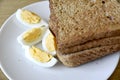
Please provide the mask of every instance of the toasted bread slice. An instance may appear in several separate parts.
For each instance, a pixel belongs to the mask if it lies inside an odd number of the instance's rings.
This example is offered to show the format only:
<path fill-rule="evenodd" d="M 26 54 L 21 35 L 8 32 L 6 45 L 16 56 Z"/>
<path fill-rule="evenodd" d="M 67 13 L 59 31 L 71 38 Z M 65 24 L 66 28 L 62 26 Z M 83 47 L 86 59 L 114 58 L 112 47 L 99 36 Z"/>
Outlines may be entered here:
<path fill-rule="evenodd" d="M 118 36 L 120 35 L 120 3 L 117 1 L 119 0 L 49 0 L 50 2 L 50 9 L 51 13 L 50 22 L 50 29 L 52 30 L 56 37 L 57 41 L 57 47 L 63 49 L 68 47 L 72 47 L 74 46 L 83 44 L 89 41 L 91 41 L 97 39 L 105 38 L 109 37 Z"/>
<path fill-rule="evenodd" d="M 63 49 L 58 49 L 60 53 L 61 52 L 63 54 L 69 54 L 74 53 L 78 51 L 82 51 L 88 49 L 102 46 L 107 46 L 111 45 L 120 44 L 120 36 L 116 36 L 118 37 L 113 37 L 100 39 L 91 41 L 90 42 L 86 42 L 85 44 L 75 46 Z"/>
<path fill-rule="evenodd" d="M 61 54 L 58 50 L 57 55 L 58 57 L 63 64 L 69 67 L 79 66 L 80 65 L 91 61 L 102 57 L 115 52 L 120 50 L 120 44 L 116 44 L 116 45 L 105 46 L 93 48 L 91 49 L 78 52 L 77 52 L 73 54 L 66 54 L 68 55 Z"/>

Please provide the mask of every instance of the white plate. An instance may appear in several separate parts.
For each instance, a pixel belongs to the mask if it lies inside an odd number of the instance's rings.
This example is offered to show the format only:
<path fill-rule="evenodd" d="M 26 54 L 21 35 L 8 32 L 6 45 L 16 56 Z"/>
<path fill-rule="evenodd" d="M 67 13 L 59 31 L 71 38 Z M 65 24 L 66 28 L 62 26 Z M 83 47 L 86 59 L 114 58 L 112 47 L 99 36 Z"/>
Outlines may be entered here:
<path fill-rule="evenodd" d="M 18 22 L 15 17 L 15 14 L 13 14 L 3 25 L 0 34 L 0 60 L 1 68 L 2 70 L 9 79 L 18 80 L 105 80 L 111 75 L 115 68 L 118 62 L 119 58 L 119 53 L 113 54 L 97 60 L 80 66 L 75 68 L 69 68 L 64 66 L 60 63 L 59 63 L 55 66 L 51 68 L 43 68 L 31 62 L 25 58 L 24 52 L 20 45 L 18 44 L 17 39 L 16 39 L 18 35 L 22 33 L 25 29 L 22 28 L 23 25 Z M 41 2 L 35 3 L 26 7 L 25 8 L 33 11 L 39 14 L 44 20 L 48 21 L 49 15 L 49 5 L 48 1 L 43 1 L 45 2 Z"/>

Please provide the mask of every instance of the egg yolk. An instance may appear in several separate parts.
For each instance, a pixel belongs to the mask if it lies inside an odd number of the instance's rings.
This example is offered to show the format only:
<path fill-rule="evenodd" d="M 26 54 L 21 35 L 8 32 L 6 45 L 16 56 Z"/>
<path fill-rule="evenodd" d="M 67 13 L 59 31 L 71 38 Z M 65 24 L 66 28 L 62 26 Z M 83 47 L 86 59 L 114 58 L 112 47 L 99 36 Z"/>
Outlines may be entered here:
<path fill-rule="evenodd" d="M 35 24 L 40 22 L 41 18 L 36 14 L 27 10 L 22 10 L 21 15 L 22 20 L 30 24 Z"/>
<path fill-rule="evenodd" d="M 30 47 L 30 54 L 33 58 L 39 62 L 46 63 L 44 62 L 49 62 L 52 58 L 53 57 L 49 54 L 41 50 L 40 49 L 33 46 L 32 47 L 31 49 Z"/>
<path fill-rule="evenodd" d="M 34 28 L 30 30 L 25 33 L 22 37 L 25 42 L 29 43 L 34 41 L 38 39 L 42 34 L 42 28 Z"/>
<path fill-rule="evenodd" d="M 51 33 L 47 36 L 46 41 L 46 43 L 45 41 L 47 49 L 51 52 L 55 51 L 56 49 L 56 45 L 55 38 Z"/>

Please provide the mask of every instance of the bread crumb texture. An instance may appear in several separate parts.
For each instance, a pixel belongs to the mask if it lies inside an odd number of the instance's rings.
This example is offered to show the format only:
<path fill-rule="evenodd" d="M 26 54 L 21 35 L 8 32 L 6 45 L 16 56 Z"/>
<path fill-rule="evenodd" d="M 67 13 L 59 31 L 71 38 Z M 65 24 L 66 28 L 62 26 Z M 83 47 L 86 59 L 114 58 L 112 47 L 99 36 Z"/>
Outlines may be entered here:
<path fill-rule="evenodd" d="M 105 34 L 110 32 L 113 31 L 120 29 L 120 5 L 119 0 L 50 0 L 50 5 L 52 21 L 51 20 L 49 21 L 55 25 L 56 26 L 54 26 L 51 24 L 52 26 L 49 27 L 56 27 L 55 29 L 58 31 L 56 31 L 57 33 L 56 35 L 57 39 L 58 47 L 68 47 L 74 45 L 72 46 L 86 42 L 90 40 L 106 37 L 111 35 L 105 35 Z M 104 34 L 101 34 L 102 33 Z"/>

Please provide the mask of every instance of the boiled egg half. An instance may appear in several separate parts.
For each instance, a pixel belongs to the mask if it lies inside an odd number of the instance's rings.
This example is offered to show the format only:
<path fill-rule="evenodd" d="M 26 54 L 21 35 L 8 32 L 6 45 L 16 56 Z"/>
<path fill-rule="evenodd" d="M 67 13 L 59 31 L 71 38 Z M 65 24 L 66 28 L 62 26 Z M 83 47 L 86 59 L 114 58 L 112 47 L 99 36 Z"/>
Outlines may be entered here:
<path fill-rule="evenodd" d="M 50 31 L 49 29 L 48 29 L 43 37 L 42 42 L 42 46 L 43 50 L 44 50 L 52 55 L 56 55 L 56 41 L 54 36 Z"/>
<path fill-rule="evenodd" d="M 31 28 L 38 26 L 42 26 L 43 25 L 48 26 L 48 24 L 37 14 L 29 10 L 22 9 L 18 9 L 16 13 L 16 17 L 19 22 L 25 25 L 30 28 L 33 27 Z"/>
<path fill-rule="evenodd" d="M 47 27 L 43 26 L 39 27 L 32 28 L 26 31 L 19 35 L 17 39 L 19 43 L 23 46 L 31 46 L 36 44 L 41 41 L 43 36 L 44 36 L 44 34 L 46 31 Z"/>
<path fill-rule="evenodd" d="M 40 66 L 45 67 L 50 67 L 54 66 L 57 62 L 57 59 L 53 57 L 53 56 L 42 50 L 41 49 L 34 46 L 30 47 L 27 47 L 25 50 L 25 54 L 28 59 L 33 62 Z"/>

